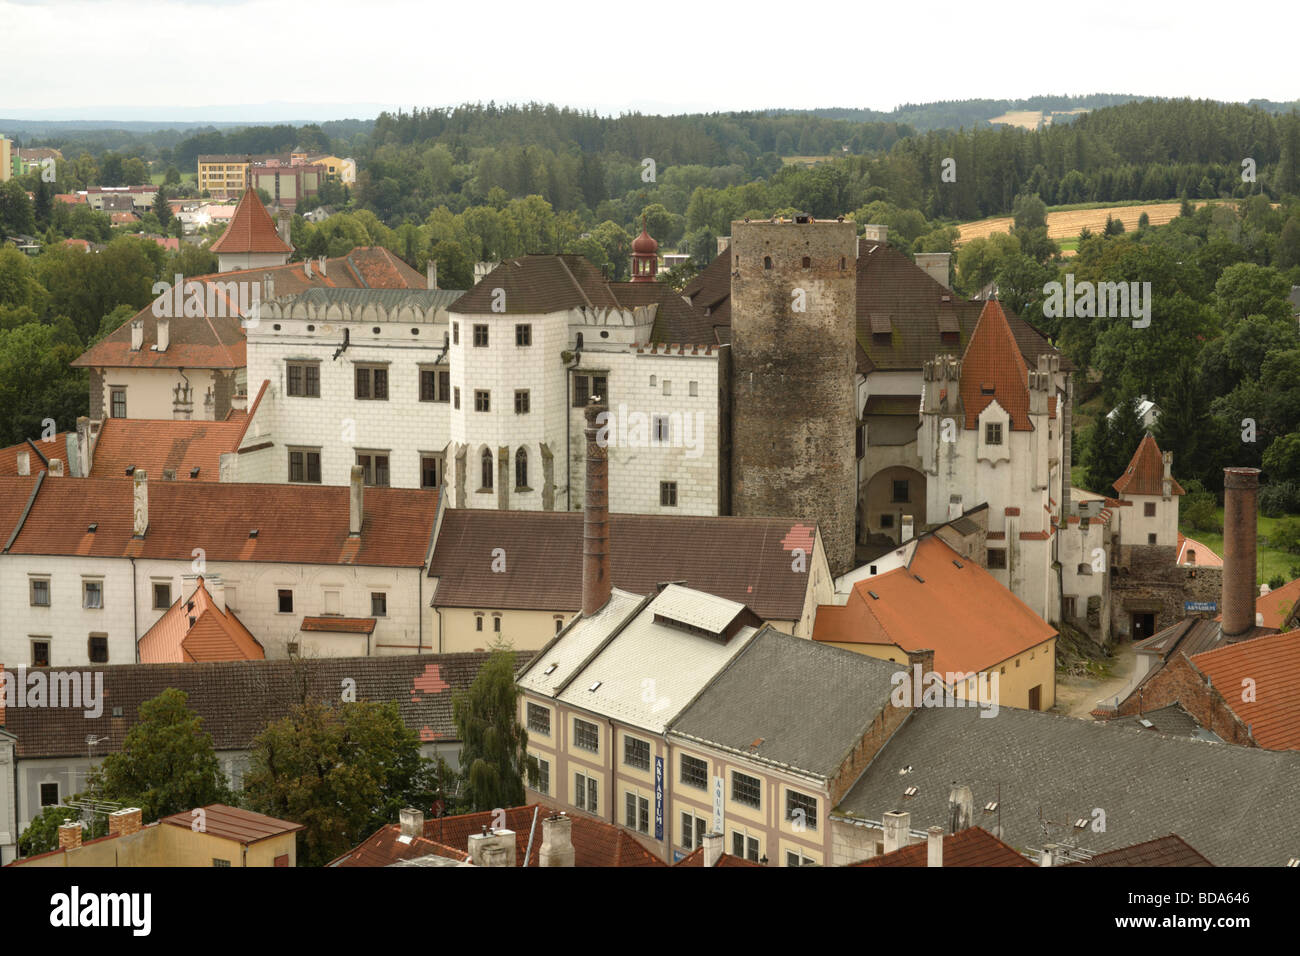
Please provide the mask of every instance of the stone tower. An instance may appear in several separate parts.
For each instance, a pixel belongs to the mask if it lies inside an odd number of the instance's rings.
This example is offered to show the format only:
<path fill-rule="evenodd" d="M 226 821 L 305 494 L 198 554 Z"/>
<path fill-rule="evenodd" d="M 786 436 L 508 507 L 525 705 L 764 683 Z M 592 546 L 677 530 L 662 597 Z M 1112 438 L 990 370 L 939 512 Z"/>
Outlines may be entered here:
<path fill-rule="evenodd" d="M 832 574 L 841 574 L 853 568 L 857 487 L 855 443 L 857 421 L 854 384 L 856 329 L 856 227 L 852 222 L 818 221 L 798 215 L 792 220 L 733 222 L 731 247 L 726 251 L 731 268 L 732 436 L 731 490 L 733 514 L 745 516 L 785 516 L 815 519 L 821 529 Z"/>

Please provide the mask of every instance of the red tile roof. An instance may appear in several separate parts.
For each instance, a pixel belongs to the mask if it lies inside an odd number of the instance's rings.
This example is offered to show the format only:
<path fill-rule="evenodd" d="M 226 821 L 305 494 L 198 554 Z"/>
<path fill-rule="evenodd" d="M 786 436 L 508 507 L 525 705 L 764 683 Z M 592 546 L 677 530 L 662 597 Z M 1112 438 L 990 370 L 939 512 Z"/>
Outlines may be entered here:
<path fill-rule="evenodd" d="M 802 546 L 809 555 L 815 524 L 790 518 L 765 518 L 610 514 L 612 586 L 643 595 L 657 591 L 658 584 L 669 580 L 749 606 L 763 620 L 787 621 L 801 618 L 808 583 L 807 574 L 794 571 L 793 550 Z M 445 513 L 428 576 L 439 578 L 435 599 L 437 606 L 575 611 L 581 607 L 583 519 L 582 512 L 524 512 L 483 509 L 448 509 Z M 483 556 L 500 545 L 509 557 L 505 573 L 483 573 Z M 720 560 L 719 547 L 726 548 L 726 560 Z"/>
<path fill-rule="evenodd" d="M 1223 559 L 1207 546 L 1193 539 L 1187 538 L 1180 532 L 1177 539 L 1178 543 L 1178 553 L 1176 563 L 1180 565 L 1194 565 L 1200 567 L 1223 567 Z"/>
<path fill-rule="evenodd" d="M 995 300 L 989 300 L 984 306 L 963 358 L 961 366 L 960 393 L 965 415 L 965 428 L 977 428 L 979 414 L 995 400 L 1009 414 L 1012 430 L 1033 430 L 1029 418 L 1028 369 L 1000 304 Z"/>
<path fill-rule="evenodd" d="M 336 633 L 370 634 L 374 631 L 376 624 L 376 618 L 312 617 L 304 617 L 300 627 L 301 631 L 314 631 Z"/>
<path fill-rule="evenodd" d="M 1263 614 L 1263 626 L 1281 629 L 1296 619 L 1297 604 L 1300 600 L 1300 577 L 1259 597 L 1256 602 L 1256 614 Z"/>
<path fill-rule="evenodd" d="M 265 659 L 264 649 L 231 610 L 217 607 L 207 589 L 203 578 L 199 576 L 195 590 L 186 600 L 178 599 L 171 607 L 139 640 L 139 661 L 146 664 L 163 663 L 235 661 Z"/>
<path fill-rule="evenodd" d="M 422 567 L 430 544 L 438 499 L 437 491 L 387 488 L 365 488 L 363 524 L 359 538 L 349 538 L 349 487 L 227 483 L 148 480 L 149 525 L 144 539 L 133 539 L 133 479 L 55 478 L 46 477 L 10 553 L 153 558 L 190 561 L 194 547 L 204 548 L 207 560 L 399 567 Z M 92 522 L 99 526 L 94 534 L 87 531 Z"/>
<path fill-rule="evenodd" d="M 763 868 L 763 864 L 729 854 L 724 852 L 715 863 L 715 867 L 756 867 Z M 704 848 L 701 846 L 673 865 L 680 867 L 704 867 Z"/>
<path fill-rule="evenodd" d="M 399 861 L 434 854 L 463 860 L 468 857 L 468 838 L 497 822 L 495 810 L 425 820 L 423 836 L 400 842 L 400 825 L 394 824 L 384 827 L 359 846 L 331 862 L 330 866 L 386 866 Z M 575 852 L 575 867 L 657 867 L 667 865 L 619 827 L 581 815 L 573 815 L 572 840 Z M 531 855 L 527 859 L 527 866 L 537 867 L 540 854 L 543 819 L 552 811 L 542 806 L 536 816 L 536 832 L 532 831 L 537 804 L 505 809 L 505 828 L 514 831 L 516 838 L 516 866 L 523 866 L 531 832 L 533 836 Z"/>
<path fill-rule="evenodd" d="M 296 832 L 305 828 L 302 824 L 279 819 L 262 814 L 221 804 L 211 804 L 202 808 L 204 828 L 203 832 L 211 836 L 236 841 L 245 845 L 250 845 L 272 837 Z M 160 823 L 180 827 L 186 830 L 192 829 L 196 818 L 193 811 L 184 811 L 161 819 Z"/>
<path fill-rule="evenodd" d="M 944 867 L 1027 867 L 1035 865 L 1007 844 L 980 827 L 971 827 L 954 834 L 946 834 L 943 839 L 943 854 L 942 863 Z M 928 866 L 928 847 L 925 841 L 851 865 L 858 867 L 878 867 L 882 866 L 923 867 Z"/>
<path fill-rule="evenodd" d="M 815 641 L 848 644 L 892 644 L 904 650 L 934 649 L 936 672 L 977 672 L 1037 647 L 1055 635 L 1055 630 L 1020 599 L 977 564 L 964 558 L 936 536 L 925 536 L 918 542 L 909 565 L 855 583 L 845 606 L 823 605 L 818 608 L 813 635 Z"/>
<path fill-rule="evenodd" d="M 1119 849 L 1098 854 L 1086 861 L 1068 864 L 1068 866 L 1099 867 L 1213 867 L 1212 863 L 1177 835 L 1170 835 Z"/>
<path fill-rule="evenodd" d="M 229 420 L 220 422 L 135 419 L 109 419 L 104 422 L 94 449 L 90 478 L 124 477 L 127 466 L 133 465 L 146 471 L 151 478 L 162 479 L 164 469 L 174 469 L 177 480 L 219 481 L 220 454 L 236 452 L 246 425 L 246 420 Z M 191 480 L 191 470 L 199 467 L 197 478 Z"/>
<path fill-rule="evenodd" d="M 1235 714 L 1250 727 L 1251 734 L 1261 747 L 1273 750 L 1300 750 L 1300 629 L 1253 639 L 1196 654 L 1190 659 L 1196 668 L 1208 676 L 1220 691 Z"/>
<path fill-rule="evenodd" d="M 1161 451 L 1153 436 L 1148 432 L 1142 440 L 1124 473 L 1112 485 L 1121 496 L 1145 495 L 1150 496 L 1162 496 L 1164 470 Z M 1185 493 L 1177 481 L 1172 480 L 1172 494 L 1181 495 Z"/>
<path fill-rule="evenodd" d="M 23 452 L 28 452 L 30 472 L 34 476 L 38 471 L 47 470 L 47 462 L 51 459 L 63 460 L 66 474 L 68 457 L 67 452 L 67 443 L 70 437 L 75 443 L 75 432 L 65 432 L 56 434 L 51 440 L 37 439 L 0 449 L 0 476 L 17 476 L 17 456 Z"/>
<path fill-rule="evenodd" d="M 34 469 L 33 475 L 21 477 L 0 472 L 0 551 L 2 551 L 32 497 L 33 490 L 36 486 L 37 477 Z"/>
<path fill-rule="evenodd" d="M 251 185 L 245 191 L 225 232 L 210 247 L 211 251 L 221 254 L 262 253 L 293 253 L 293 247 L 279 236 L 275 224 Z"/>

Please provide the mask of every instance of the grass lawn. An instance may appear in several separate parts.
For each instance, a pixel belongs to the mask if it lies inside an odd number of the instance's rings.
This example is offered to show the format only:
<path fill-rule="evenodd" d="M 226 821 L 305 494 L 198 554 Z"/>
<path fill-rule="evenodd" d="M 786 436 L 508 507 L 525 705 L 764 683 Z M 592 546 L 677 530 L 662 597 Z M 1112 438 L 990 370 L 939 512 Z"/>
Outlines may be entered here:
<path fill-rule="evenodd" d="M 1274 576 L 1281 575 L 1286 582 L 1298 576 L 1292 573 L 1292 568 L 1300 568 L 1300 555 L 1268 547 L 1268 537 L 1279 519 L 1262 516 L 1258 516 L 1257 574 L 1257 584 L 1267 583 Z M 1223 556 L 1223 533 L 1198 531 L 1180 523 L 1180 532 L 1203 544 L 1219 556 Z M 1217 520 L 1222 526 L 1223 510 L 1217 509 Z"/>
<path fill-rule="evenodd" d="M 152 174 L 150 178 L 152 185 L 158 186 L 163 185 L 166 171 Z M 182 182 L 193 182 L 196 178 L 196 173 L 182 173 L 181 178 Z"/>

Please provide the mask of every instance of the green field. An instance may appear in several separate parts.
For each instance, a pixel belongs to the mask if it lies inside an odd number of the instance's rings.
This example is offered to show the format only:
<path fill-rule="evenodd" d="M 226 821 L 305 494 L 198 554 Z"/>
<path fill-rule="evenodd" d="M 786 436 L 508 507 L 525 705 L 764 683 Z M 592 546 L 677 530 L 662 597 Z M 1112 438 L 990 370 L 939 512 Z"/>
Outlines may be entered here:
<path fill-rule="evenodd" d="M 165 170 L 164 172 L 152 174 L 150 178 L 152 185 L 158 186 L 162 185 L 165 177 Z M 182 182 L 193 182 L 196 178 L 196 173 L 182 173 L 181 178 Z"/>
<path fill-rule="evenodd" d="M 1258 516 L 1257 574 L 1257 584 L 1265 583 L 1279 574 L 1286 582 L 1300 575 L 1300 555 L 1268 547 L 1267 542 L 1272 529 L 1280 519 L 1262 516 Z M 1216 555 L 1223 556 L 1223 537 L 1221 533 L 1198 531 L 1180 523 L 1180 532 L 1210 548 Z M 1221 525 L 1224 511 L 1220 508 L 1217 512 L 1217 519 Z M 1297 573 L 1292 573 L 1293 568 L 1297 569 Z"/>

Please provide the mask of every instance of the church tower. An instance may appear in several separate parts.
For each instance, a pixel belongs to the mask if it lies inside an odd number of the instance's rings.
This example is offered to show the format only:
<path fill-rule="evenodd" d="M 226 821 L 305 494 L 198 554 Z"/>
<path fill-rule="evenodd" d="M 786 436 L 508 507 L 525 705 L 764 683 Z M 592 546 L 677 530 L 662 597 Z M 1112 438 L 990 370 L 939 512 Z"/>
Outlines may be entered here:
<path fill-rule="evenodd" d="M 643 215 L 643 228 L 641 232 L 632 243 L 632 282 L 655 282 L 658 266 L 658 245 L 655 239 L 648 234 Z"/>

